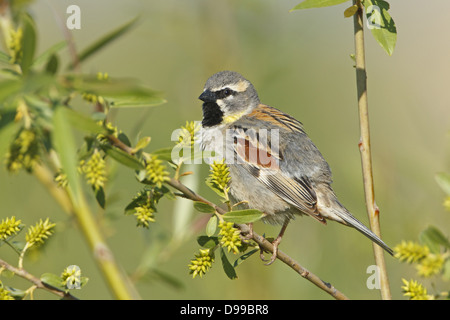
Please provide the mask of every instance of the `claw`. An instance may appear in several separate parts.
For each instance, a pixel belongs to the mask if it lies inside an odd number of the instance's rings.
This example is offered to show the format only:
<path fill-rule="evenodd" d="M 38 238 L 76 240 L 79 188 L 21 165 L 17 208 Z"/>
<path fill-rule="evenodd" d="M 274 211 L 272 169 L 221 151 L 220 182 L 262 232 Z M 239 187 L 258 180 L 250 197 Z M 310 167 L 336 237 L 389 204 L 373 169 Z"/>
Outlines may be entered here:
<path fill-rule="evenodd" d="M 261 247 L 260 252 L 260 259 L 265 262 L 268 261 L 270 260 L 266 260 L 263 252 L 263 250 Z"/>
<path fill-rule="evenodd" d="M 279 236 L 272 242 L 273 248 L 273 252 L 271 257 L 270 260 L 263 260 L 268 262 L 264 264 L 267 266 L 271 265 L 275 260 L 276 260 L 278 252 L 278 247 L 281 241 L 281 237 Z"/>

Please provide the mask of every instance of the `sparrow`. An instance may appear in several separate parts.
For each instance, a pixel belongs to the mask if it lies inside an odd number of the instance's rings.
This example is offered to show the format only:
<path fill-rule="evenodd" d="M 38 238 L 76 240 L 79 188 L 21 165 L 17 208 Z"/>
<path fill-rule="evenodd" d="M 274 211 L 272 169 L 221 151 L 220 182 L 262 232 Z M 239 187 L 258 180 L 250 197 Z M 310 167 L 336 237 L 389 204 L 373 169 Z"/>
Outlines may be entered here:
<path fill-rule="evenodd" d="M 331 187 L 332 177 L 330 167 L 318 149 L 305 132 L 302 123 L 285 113 L 273 107 L 262 104 L 253 85 L 239 73 L 231 71 L 221 71 L 211 76 L 207 81 L 199 98 L 203 103 L 202 107 L 203 113 L 202 126 L 200 132 L 201 148 L 206 151 L 212 151 L 217 159 L 223 158 L 228 165 L 231 178 L 229 196 L 234 204 L 245 204 L 246 208 L 261 210 L 265 215 L 262 220 L 267 223 L 283 225 L 278 236 L 273 242 L 274 250 L 268 265 L 276 259 L 279 245 L 289 222 L 297 215 L 307 215 L 325 225 L 330 220 L 354 228 L 392 255 L 393 251 L 384 242 L 362 223 L 358 220 L 339 202 L 335 193 Z"/>

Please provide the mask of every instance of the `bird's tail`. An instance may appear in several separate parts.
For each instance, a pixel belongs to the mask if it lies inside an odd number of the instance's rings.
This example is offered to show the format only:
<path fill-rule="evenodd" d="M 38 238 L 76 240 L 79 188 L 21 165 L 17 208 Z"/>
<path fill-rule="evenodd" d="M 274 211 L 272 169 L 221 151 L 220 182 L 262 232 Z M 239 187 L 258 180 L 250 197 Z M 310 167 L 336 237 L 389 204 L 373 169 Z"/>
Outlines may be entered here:
<path fill-rule="evenodd" d="M 387 245 L 383 241 L 361 222 L 352 215 L 337 199 L 331 187 L 327 186 L 328 192 L 318 192 L 318 204 L 320 213 L 327 218 L 341 223 L 345 225 L 353 227 L 375 243 L 381 247 L 385 250 L 391 255 L 393 255 L 393 250 Z M 321 203 L 325 205 L 326 206 L 321 206 Z"/>
<path fill-rule="evenodd" d="M 356 229 L 368 238 L 377 244 L 385 250 L 391 255 L 393 255 L 393 250 L 387 245 L 376 235 L 368 228 L 358 220 L 349 212 L 344 208 L 346 212 L 338 212 L 337 215 L 344 220 L 346 225 L 353 227 Z"/>

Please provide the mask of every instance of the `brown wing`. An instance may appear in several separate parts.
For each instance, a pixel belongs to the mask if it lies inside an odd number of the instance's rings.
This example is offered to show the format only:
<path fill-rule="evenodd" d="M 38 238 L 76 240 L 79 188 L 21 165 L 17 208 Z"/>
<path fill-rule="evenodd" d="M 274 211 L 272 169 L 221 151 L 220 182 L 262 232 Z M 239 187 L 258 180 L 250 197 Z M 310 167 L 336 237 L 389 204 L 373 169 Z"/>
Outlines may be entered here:
<path fill-rule="evenodd" d="M 284 159 L 280 152 L 274 152 L 270 145 L 270 141 L 263 141 L 257 133 L 252 130 L 247 130 L 240 127 L 234 127 L 234 148 L 237 158 L 238 165 L 241 165 L 258 180 L 274 193 L 281 198 L 304 213 L 310 215 L 322 223 L 326 224 L 326 219 L 317 211 L 317 199 L 316 194 L 306 177 L 300 179 L 296 178 L 292 178 L 282 172 L 278 163 Z"/>
<path fill-rule="evenodd" d="M 299 132 L 304 133 L 302 123 L 297 120 L 289 115 L 273 107 L 268 106 L 263 104 L 261 104 L 251 112 L 247 117 L 253 117 L 259 120 L 265 121 L 269 123 L 275 124 L 281 128 L 291 131 L 295 131 Z"/>

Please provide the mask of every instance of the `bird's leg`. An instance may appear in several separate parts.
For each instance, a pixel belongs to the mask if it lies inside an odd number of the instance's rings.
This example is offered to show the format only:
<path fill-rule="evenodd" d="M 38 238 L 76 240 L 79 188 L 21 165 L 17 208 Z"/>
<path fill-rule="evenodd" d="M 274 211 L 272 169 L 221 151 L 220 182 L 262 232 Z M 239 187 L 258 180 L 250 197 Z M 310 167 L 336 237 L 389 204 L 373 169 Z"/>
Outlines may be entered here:
<path fill-rule="evenodd" d="M 290 220 L 287 216 L 280 231 L 276 239 L 272 242 L 273 248 L 273 253 L 269 262 L 264 265 L 270 265 L 276 260 L 278 251 L 278 247 L 281 242 L 281 240 L 288 225 L 290 221 Z"/>
<path fill-rule="evenodd" d="M 242 239 L 245 240 L 251 240 L 253 237 L 253 223 L 248 223 L 249 231 L 244 235 L 242 235 Z"/>

